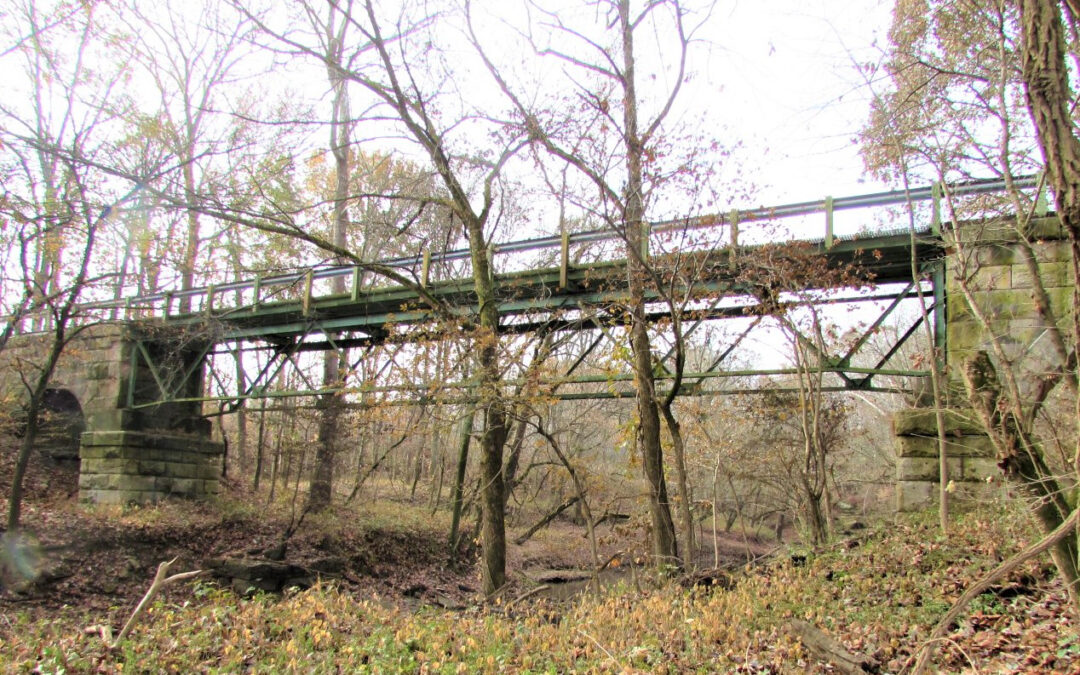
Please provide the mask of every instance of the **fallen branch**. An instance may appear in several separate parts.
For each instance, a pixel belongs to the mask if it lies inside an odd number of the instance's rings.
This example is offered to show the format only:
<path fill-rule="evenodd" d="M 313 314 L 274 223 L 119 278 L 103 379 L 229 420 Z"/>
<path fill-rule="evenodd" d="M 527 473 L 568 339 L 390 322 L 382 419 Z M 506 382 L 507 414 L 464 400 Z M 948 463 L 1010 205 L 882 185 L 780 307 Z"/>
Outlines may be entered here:
<path fill-rule="evenodd" d="M 788 632 L 799 638 L 803 646 L 819 661 L 830 664 L 840 672 L 851 675 L 859 673 L 875 673 L 879 671 L 879 666 L 872 658 L 850 652 L 840 643 L 809 623 L 798 620 L 792 620 L 787 627 Z"/>
<path fill-rule="evenodd" d="M 514 540 L 516 545 L 522 545 L 538 531 L 546 526 L 567 509 L 579 501 L 579 497 L 575 496 L 565 501 L 555 509 L 531 527 L 523 534 Z"/>
<path fill-rule="evenodd" d="M 603 571 L 626 554 L 626 552 L 620 550 L 611 555 L 596 571 L 598 573 Z"/>
<path fill-rule="evenodd" d="M 168 585 L 200 575 L 204 571 L 198 570 L 176 574 L 171 576 L 167 576 L 169 570 L 178 558 L 174 558 L 169 561 L 160 563 L 151 585 L 139 603 L 136 607 L 120 632 L 113 641 L 107 643 L 109 649 L 116 649 L 122 640 L 126 637 L 148 605 L 160 590 Z M 101 631 L 103 638 L 108 637 L 108 628 L 98 626 L 93 628 L 105 629 Z"/>
<path fill-rule="evenodd" d="M 966 590 L 937 624 L 927 640 L 920 649 L 919 655 L 911 671 L 911 675 L 921 675 L 924 671 L 949 627 L 959 616 L 973 599 L 985 592 L 990 586 L 1025 562 L 1043 553 L 1074 532 L 1080 515 L 1080 509 L 1074 509 L 1069 517 L 1043 539 L 1023 551 L 1003 562 Z"/>
<path fill-rule="evenodd" d="M 629 514 L 615 513 L 607 512 L 594 522 L 594 528 L 599 526 L 608 521 L 617 522 L 623 522 L 629 520 L 631 516 Z"/>
<path fill-rule="evenodd" d="M 509 616 L 509 615 L 513 606 L 525 600 L 551 588 L 551 584 L 544 584 L 533 588 L 519 595 L 506 604 L 503 612 Z"/>

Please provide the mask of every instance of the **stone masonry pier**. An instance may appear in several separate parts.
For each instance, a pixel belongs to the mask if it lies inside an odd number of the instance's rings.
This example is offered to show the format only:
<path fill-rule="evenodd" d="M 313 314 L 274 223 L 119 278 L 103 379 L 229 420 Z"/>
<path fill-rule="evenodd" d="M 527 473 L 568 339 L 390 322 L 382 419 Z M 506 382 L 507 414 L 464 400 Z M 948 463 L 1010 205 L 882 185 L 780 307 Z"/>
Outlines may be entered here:
<path fill-rule="evenodd" d="M 197 437 L 183 435 L 126 431 L 86 432 L 81 439 L 79 492 L 80 501 L 94 503 L 149 503 L 168 496 L 177 496 L 204 499 L 218 495 L 222 448 L 221 444 Z"/>
<path fill-rule="evenodd" d="M 202 416 L 201 403 L 190 400 L 153 404 L 164 399 L 196 399 L 202 394 L 204 353 L 198 341 L 168 332 L 149 333 L 146 328 L 128 324 L 97 324 L 83 329 L 63 352 L 51 381 L 39 450 L 58 460 L 80 460 L 79 501 L 86 503 L 150 503 L 168 497 L 204 499 L 218 494 L 224 445 L 210 440 L 210 426 Z M 17 335 L 0 355 L 0 368 L 11 374 L 3 379 L 2 391 L 9 406 L 17 407 L 27 396 L 21 380 L 34 374 L 51 338 L 48 334 Z M 63 402 L 61 406 L 49 405 L 49 401 Z"/>
<path fill-rule="evenodd" d="M 914 409 L 895 413 L 892 425 L 896 436 L 897 465 L 896 502 L 898 512 L 921 510 L 937 500 L 940 471 L 936 414 L 932 410 Z M 986 494 L 988 481 L 1000 474 L 990 440 L 972 417 L 962 416 L 958 410 L 947 410 L 945 415 L 947 470 L 949 480 L 954 482 L 954 494 L 961 499 L 977 498 Z"/>
<path fill-rule="evenodd" d="M 979 351 L 992 352 L 992 342 L 996 337 L 1016 372 L 1022 373 L 1021 386 L 1028 394 L 1055 361 L 1044 325 L 1038 319 L 1033 291 L 1034 284 L 1014 223 L 998 220 L 966 224 L 945 236 L 951 251 L 946 260 L 946 359 L 949 393 L 945 421 L 948 476 L 960 497 L 976 498 L 990 494 L 986 478 L 999 477 L 994 448 L 967 405 L 959 373 L 965 360 Z M 921 409 L 898 412 L 892 421 L 896 440 L 896 503 L 898 511 L 915 511 L 937 502 L 939 473 L 936 422 L 933 410 Z M 1032 220 L 1028 236 L 1054 316 L 1068 320 L 1072 293 L 1069 247 L 1057 217 L 1051 216 Z M 965 277 L 972 302 L 986 320 L 984 325 L 973 311 L 959 282 Z"/>

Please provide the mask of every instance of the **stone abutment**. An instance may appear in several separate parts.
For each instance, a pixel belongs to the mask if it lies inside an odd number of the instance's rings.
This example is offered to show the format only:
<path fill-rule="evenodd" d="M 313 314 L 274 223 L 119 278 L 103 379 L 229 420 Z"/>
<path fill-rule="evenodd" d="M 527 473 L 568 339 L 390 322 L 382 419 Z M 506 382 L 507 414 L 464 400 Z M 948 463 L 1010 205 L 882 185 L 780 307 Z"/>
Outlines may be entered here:
<path fill-rule="evenodd" d="M 199 398 L 203 385 L 202 350 L 199 342 L 170 332 L 149 333 L 145 327 L 121 324 L 100 324 L 86 327 L 69 343 L 58 363 L 50 383 L 37 449 L 58 461 L 78 459 L 80 463 L 79 494 L 80 502 L 108 504 L 149 503 L 168 497 L 204 499 L 218 494 L 224 445 L 210 439 L 210 427 L 203 417 L 200 401 L 182 401 L 152 405 L 163 398 L 163 388 L 172 399 Z M 48 333 L 15 336 L 0 356 L 0 368 L 4 374 L 2 390 L 8 409 L 18 410 L 28 396 L 23 381 L 32 381 L 52 338 Z"/>
<path fill-rule="evenodd" d="M 960 374 L 966 359 L 983 350 L 993 355 L 995 338 L 1018 377 L 1022 396 L 1030 395 L 1044 374 L 1051 372 L 1059 361 L 1036 308 L 1035 281 L 1014 223 L 997 220 L 966 224 L 946 237 L 946 324 L 947 408 L 945 412 L 947 472 L 957 498 L 979 499 L 995 494 L 1001 478 L 993 445 L 968 404 Z M 939 460 L 936 417 L 932 409 L 918 409 L 898 412 L 892 421 L 896 442 L 896 504 L 898 511 L 914 511 L 933 506 L 939 497 Z M 1056 216 L 1033 220 L 1026 236 L 1053 315 L 1067 322 L 1071 316 L 1072 290 L 1069 247 Z"/>

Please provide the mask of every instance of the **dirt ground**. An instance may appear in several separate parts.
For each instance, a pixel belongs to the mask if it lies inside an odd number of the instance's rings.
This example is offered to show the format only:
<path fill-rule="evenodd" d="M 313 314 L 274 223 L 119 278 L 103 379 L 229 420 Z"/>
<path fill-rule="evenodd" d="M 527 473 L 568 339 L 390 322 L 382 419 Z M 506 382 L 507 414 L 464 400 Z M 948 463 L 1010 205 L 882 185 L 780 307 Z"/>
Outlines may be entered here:
<path fill-rule="evenodd" d="M 77 466 L 35 457 L 25 482 L 26 492 L 22 517 L 24 536 L 10 538 L 2 557 L 10 563 L 0 580 L 0 611 L 21 610 L 47 614 L 64 606 L 115 615 L 128 611 L 145 592 L 159 563 L 177 558 L 173 571 L 204 569 L 208 561 L 233 556 L 259 557 L 279 544 L 293 514 L 280 510 L 252 508 L 230 510 L 227 505 L 172 502 L 139 510 L 100 507 L 88 509 L 77 504 Z M 302 524 L 288 541 L 284 562 L 303 567 L 329 559 L 336 560 L 331 579 L 400 606 L 433 605 L 460 609 L 480 600 L 475 546 L 459 552 L 456 560 L 449 555 L 442 532 L 430 528 L 418 531 L 367 526 L 357 529 L 341 524 L 331 528 Z M 513 582 L 506 595 L 513 597 L 541 584 L 554 588 L 567 585 L 550 596 L 563 597 L 576 591 L 595 564 L 591 544 L 583 527 L 559 519 L 521 545 L 509 544 L 508 573 Z M 597 528 L 597 557 L 606 567 L 607 581 L 617 580 L 642 561 L 644 546 L 641 527 L 603 525 Z M 734 533 L 722 534 L 717 544 L 722 567 L 737 567 L 774 549 L 776 544 Z M 0 446 L 0 497 L 6 508 L 16 448 L 6 443 Z M 252 503 L 260 499 L 226 480 L 227 504 Z M 699 567 L 714 566 L 712 539 L 704 541 L 697 557 Z M 30 584 L 13 571 L 11 562 L 35 578 Z M 180 588 L 169 593 L 191 593 Z"/>

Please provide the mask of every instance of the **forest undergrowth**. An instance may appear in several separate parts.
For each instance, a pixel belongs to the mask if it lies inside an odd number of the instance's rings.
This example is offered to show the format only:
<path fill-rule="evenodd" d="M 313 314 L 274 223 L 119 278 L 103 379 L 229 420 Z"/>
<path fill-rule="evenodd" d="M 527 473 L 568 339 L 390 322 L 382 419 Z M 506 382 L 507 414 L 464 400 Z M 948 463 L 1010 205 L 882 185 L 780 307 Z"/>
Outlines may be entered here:
<path fill-rule="evenodd" d="M 886 672 L 903 672 L 936 623 L 968 586 L 1003 559 L 1033 542 L 1033 529 L 1018 505 L 984 505 L 957 518 L 948 537 L 941 536 L 932 514 L 897 519 L 810 553 L 785 550 L 763 563 L 730 571 L 731 585 L 678 584 L 678 577 L 661 582 L 638 570 L 610 588 L 557 602 L 527 595 L 527 584 L 484 604 L 477 599 L 451 610 L 425 603 L 403 604 L 386 587 L 370 588 L 343 579 L 322 581 L 311 589 L 243 598 L 202 578 L 182 585 L 159 598 L 119 648 L 110 651 L 89 626 L 122 617 L 129 607 L 115 607 L 105 616 L 94 606 L 73 605 L 33 611 L 9 604 L 0 617 L 0 662 L 12 672 L 403 672 L 438 673 L 507 672 L 834 672 L 802 646 L 791 627 L 795 621 L 807 621 Z M 1062 589 L 1048 560 L 1036 560 L 1022 566 L 975 600 L 941 645 L 934 666 L 944 672 L 1080 672 L 1080 641 Z M 127 579 L 125 583 L 144 590 L 150 579 Z M 153 509 L 143 509 L 136 518 L 155 519 Z M 415 527 L 415 520 L 404 519 L 400 527 Z"/>

